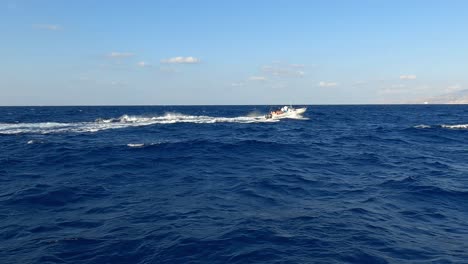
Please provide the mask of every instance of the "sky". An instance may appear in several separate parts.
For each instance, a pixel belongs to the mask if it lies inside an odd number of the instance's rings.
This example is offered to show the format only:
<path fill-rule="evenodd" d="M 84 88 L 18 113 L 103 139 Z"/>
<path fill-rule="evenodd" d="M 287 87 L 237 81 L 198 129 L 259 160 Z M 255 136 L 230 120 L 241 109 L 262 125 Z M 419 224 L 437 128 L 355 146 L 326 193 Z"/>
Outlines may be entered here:
<path fill-rule="evenodd" d="M 468 1 L 404 1 L 288 0 L 210 1 L 206 0 L 122 1 L 5 0 L 0 2 L 0 105 L 149 105 L 298 104 L 365 104 L 410 103 L 468 88 Z"/>

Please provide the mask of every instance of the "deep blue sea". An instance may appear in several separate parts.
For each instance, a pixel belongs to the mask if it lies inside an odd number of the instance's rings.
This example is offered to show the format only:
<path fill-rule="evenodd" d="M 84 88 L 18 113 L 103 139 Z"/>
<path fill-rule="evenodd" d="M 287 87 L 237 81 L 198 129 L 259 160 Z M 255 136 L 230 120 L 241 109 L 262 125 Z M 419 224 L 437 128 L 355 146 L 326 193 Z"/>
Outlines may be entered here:
<path fill-rule="evenodd" d="M 0 263 L 368 263 L 468 263 L 468 105 L 377 105 L 371 106 L 310 106 L 302 119 L 265 120 L 262 116 L 271 108 L 267 106 L 238 106 L 0 107 Z"/>

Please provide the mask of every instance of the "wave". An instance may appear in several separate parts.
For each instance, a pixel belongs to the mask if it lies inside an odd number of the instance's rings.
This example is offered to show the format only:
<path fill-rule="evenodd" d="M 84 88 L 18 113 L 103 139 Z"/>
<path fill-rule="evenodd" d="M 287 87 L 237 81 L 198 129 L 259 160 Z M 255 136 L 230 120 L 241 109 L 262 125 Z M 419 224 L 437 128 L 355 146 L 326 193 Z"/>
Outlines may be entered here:
<path fill-rule="evenodd" d="M 128 147 L 133 148 L 141 148 L 145 146 L 145 144 L 141 143 L 131 143 L 127 144 Z"/>
<path fill-rule="evenodd" d="M 468 124 L 460 124 L 456 125 L 441 125 L 442 128 L 455 129 L 468 129 Z"/>
<path fill-rule="evenodd" d="M 468 129 L 468 124 L 461 124 L 449 125 L 445 124 L 437 125 L 434 126 L 421 124 L 419 125 L 413 126 L 413 128 L 422 129 L 437 128 L 454 129 Z"/>
<path fill-rule="evenodd" d="M 32 206 L 55 206 L 59 207 L 64 206 L 67 204 L 78 202 L 86 199 L 90 199 L 102 197 L 108 194 L 106 189 L 100 186 L 89 186 L 86 188 L 79 188 L 75 186 L 55 186 L 44 184 L 38 184 L 15 192 L 9 193 L 9 196 L 5 202 L 8 204 L 19 206 L 19 205 Z"/>
<path fill-rule="evenodd" d="M 165 144 L 169 142 L 159 142 L 157 143 L 128 143 L 126 146 L 130 148 L 144 148 L 153 146 L 158 145 Z"/>
<path fill-rule="evenodd" d="M 30 140 L 26 143 L 29 144 L 40 144 L 45 143 L 43 141 L 39 140 Z"/>
<path fill-rule="evenodd" d="M 412 128 L 424 129 L 427 128 L 431 128 L 431 126 L 429 125 L 419 124 L 421 125 L 417 125 Z"/>
<path fill-rule="evenodd" d="M 51 122 L 29 123 L 0 123 L 0 135 L 29 134 L 27 133 L 40 134 L 62 133 L 73 132 L 78 133 L 95 132 L 111 129 L 117 129 L 130 127 L 147 126 L 157 124 L 193 123 L 200 124 L 225 123 L 263 123 L 278 122 L 278 119 L 266 119 L 263 115 L 253 116 L 227 117 L 200 116 L 177 114 L 179 113 L 168 113 L 161 116 L 134 116 L 124 115 L 118 118 L 105 119 L 101 118 L 97 119 L 93 122 L 83 122 L 65 123 Z"/>

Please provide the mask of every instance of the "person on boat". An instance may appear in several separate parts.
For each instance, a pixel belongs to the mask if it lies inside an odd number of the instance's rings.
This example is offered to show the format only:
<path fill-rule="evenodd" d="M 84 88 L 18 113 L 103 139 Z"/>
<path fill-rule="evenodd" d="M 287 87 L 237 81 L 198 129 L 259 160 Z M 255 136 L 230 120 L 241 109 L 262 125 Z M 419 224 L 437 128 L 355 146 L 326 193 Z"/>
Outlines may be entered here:
<path fill-rule="evenodd" d="M 283 110 L 284 106 L 283 108 L 277 109 L 270 112 L 270 115 L 280 115 L 286 112 L 284 108 Z"/>

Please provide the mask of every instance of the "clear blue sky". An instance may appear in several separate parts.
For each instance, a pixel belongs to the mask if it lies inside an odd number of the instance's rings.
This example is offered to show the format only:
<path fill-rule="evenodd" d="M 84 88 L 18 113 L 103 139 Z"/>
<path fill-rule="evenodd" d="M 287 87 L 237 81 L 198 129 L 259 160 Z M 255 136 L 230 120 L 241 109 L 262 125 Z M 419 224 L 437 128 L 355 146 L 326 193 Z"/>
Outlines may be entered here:
<path fill-rule="evenodd" d="M 93 0 L 67 1 L 37 1 L 5 0 L 0 3 L 0 105 L 187 104 L 279 104 L 283 103 L 312 104 L 400 103 L 468 88 L 468 1 L 293 1 L 239 1 L 97 1 Z"/>

